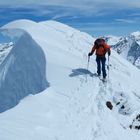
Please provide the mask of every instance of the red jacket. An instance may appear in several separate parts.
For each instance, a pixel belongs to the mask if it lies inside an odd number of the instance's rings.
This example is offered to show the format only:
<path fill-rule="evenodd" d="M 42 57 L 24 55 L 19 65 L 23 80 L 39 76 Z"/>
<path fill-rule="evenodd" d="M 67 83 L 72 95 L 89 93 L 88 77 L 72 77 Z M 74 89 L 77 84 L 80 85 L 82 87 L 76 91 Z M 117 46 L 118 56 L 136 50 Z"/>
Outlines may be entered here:
<path fill-rule="evenodd" d="M 105 56 L 105 55 L 107 51 L 110 55 L 111 52 L 110 47 L 105 43 L 103 43 L 102 46 L 98 47 L 94 44 L 94 45 L 91 51 L 92 55 L 94 52 L 95 51 L 96 51 L 96 55 L 99 56 Z"/>

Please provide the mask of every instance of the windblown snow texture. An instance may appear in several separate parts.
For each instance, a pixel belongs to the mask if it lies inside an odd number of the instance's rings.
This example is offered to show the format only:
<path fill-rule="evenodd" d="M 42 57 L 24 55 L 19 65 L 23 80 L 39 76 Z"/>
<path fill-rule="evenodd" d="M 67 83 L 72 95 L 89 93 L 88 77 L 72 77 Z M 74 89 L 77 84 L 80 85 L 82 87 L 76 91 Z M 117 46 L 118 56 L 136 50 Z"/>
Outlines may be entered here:
<path fill-rule="evenodd" d="M 27 20 L 19 20 L 8 24 L 3 27 L 9 31 L 16 28 L 25 30 L 31 37 L 23 36 L 26 41 L 29 37 L 29 44 L 33 45 L 30 51 L 31 57 L 24 58 L 28 65 L 29 62 L 28 58 L 32 57 L 32 71 L 31 75 L 33 76 L 34 82 L 37 82 L 34 74 L 34 70 L 38 74 L 34 68 L 33 70 L 35 64 L 45 69 L 43 64 L 38 62 L 44 62 L 44 57 L 40 60 L 39 50 L 34 52 L 33 51 L 36 47 L 34 46 L 34 41 L 40 46 L 44 53 L 45 59 L 47 61 L 46 70 L 46 76 L 43 72 L 40 74 L 46 77 L 51 86 L 38 94 L 24 98 L 18 105 L 10 110 L 0 114 L 0 139 L 3 140 L 46 140 L 118 140 L 139 140 L 140 136 L 139 130 L 140 124 L 139 120 L 140 108 L 140 89 L 139 85 L 140 81 L 140 71 L 129 62 L 112 50 L 110 58 L 109 78 L 106 84 L 101 81 L 96 75 L 96 57 L 94 54 L 90 59 L 89 67 L 87 64 L 87 55 L 93 46 L 94 38 L 87 34 L 79 31 L 68 26 L 54 21 L 48 21 L 37 23 Z M 11 61 L 7 64 L 11 64 L 8 69 L 11 71 L 16 61 L 20 63 L 16 58 L 12 56 L 11 59 L 5 59 Z M 24 74 L 22 64 L 20 64 L 20 67 L 15 66 L 16 70 Z M 106 105 L 107 100 L 110 102 L 113 107 L 111 111 Z M 22 54 L 18 51 L 22 57 L 26 53 L 23 48 L 25 47 L 21 46 Z M 30 83 L 31 77 L 26 81 L 24 75 L 21 79 L 25 82 Z M 28 43 L 21 40 L 16 44 Z M 19 86 L 24 86 L 21 81 Z M 31 56 L 36 54 L 37 58 Z M 27 67 L 29 71 L 30 74 L 30 67 Z M 10 87 L 5 85 L 6 89 Z M 11 52 L 7 57 L 11 56 Z M 14 49 L 20 45 L 14 47 Z M 10 73 L 9 76 L 13 76 Z M 35 86 L 32 82 L 33 87 Z"/>
<path fill-rule="evenodd" d="M 36 94 L 44 90 L 49 85 L 47 81 L 45 76 L 46 74 L 46 61 L 45 56 L 40 46 L 33 40 L 29 34 L 24 31 L 21 30 L 22 35 L 17 40 L 12 49 L 8 55 L 0 66 L 0 112 L 2 112 L 18 104 L 21 99 L 30 94 Z"/>

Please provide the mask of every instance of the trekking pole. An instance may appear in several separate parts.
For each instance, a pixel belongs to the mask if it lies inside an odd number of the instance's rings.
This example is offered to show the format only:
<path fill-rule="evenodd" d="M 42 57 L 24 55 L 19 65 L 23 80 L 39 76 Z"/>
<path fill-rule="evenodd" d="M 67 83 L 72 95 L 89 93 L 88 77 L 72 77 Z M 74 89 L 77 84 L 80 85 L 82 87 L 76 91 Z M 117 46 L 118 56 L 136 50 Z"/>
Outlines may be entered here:
<path fill-rule="evenodd" d="M 87 71 L 89 67 L 90 57 L 89 55 L 88 58 L 87 69 Z"/>
<path fill-rule="evenodd" d="M 89 68 L 89 66 L 90 56 L 88 56 L 88 60 L 87 67 L 87 72 Z M 85 79 L 86 78 L 85 82 L 87 83 L 87 73 L 86 75 Z"/>
<path fill-rule="evenodd" d="M 108 63 L 107 67 L 108 71 L 108 80 L 109 78 L 109 54 L 108 57 Z"/>

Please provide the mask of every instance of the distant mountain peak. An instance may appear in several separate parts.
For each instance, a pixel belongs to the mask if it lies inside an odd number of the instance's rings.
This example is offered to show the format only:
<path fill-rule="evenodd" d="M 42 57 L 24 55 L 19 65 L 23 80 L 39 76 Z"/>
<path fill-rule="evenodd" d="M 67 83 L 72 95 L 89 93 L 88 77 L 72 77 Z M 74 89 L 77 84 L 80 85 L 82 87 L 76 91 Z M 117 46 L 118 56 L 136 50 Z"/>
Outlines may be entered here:
<path fill-rule="evenodd" d="M 133 36 L 139 36 L 140 38 L 140 31 L 136 31 L 130 34 Z"/>
<path fill-rule="evenodd" d="M 116 40 L 116 42 L 113 41 L 114 37 L 110 37 L 108 40 L 108 44 L 110 44 L 115 51 L 116 49 L 117 53 L 118 53 L 133 64 L 139 68 L 140 68 L 140 64 L 138 63 L 140 63 L 139 58 L 140 60 L 140 31 L 135 31 L 137 32 L 134 32 L 127 36 L 119 38 L 120 39 Z"/>

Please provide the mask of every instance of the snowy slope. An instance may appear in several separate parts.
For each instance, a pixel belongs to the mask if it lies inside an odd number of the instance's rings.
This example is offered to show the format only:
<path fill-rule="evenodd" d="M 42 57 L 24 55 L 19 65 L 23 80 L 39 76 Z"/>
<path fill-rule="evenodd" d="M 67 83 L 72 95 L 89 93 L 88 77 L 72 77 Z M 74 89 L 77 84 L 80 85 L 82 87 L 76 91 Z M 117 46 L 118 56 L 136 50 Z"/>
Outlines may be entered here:
<path fill-rule="evenodd" d="M 20 30 L 21 31 L 15 30 L 1 30 L 2 33 L 9 36 L 16 36 L 16 42 L 11 46 L 10 47 L 10 43 L 8 47 L 3 44 L 1 48 L 2 52 L 0 52 L 1 63 L 0 66 L 0 112 L 2 112 L 18 104 L 21 99 L 30 94 L 35 94 L 42 91 L 43 90 L 47 87 L 48 87 L 47 78 L 45 77 L 44 76 L 46 72 L 46 61 L 45 56 L 39 45 L 35 43 L 35 42 L 31 37 L 29 34 L 24 31 Z"/>
<path fill-rule="evenodd" d="M 124 38 L 117 36 L 109 35 L 104 37 L 103 37 L 110 46 L 115 45 Z"/>
<path fill-rule="evenodd" d="M 94 39 L 88 35 L 72 28 L 54 21 L 49 21 L 38 23 L 26 20 L 20 20 L 11 23 L 3 27 L 3 29 L 9 30 L 17 28 L 25 30 L 40 47 L 44 52 L 47 65 L 46 70 L 46 75 L 44 75 L 51 86 L 39 94 L 26 97 L 14 108 L 1 114 L 0 115 L 0 139 L 5 140 L 13 140 L 17 139 L 24 140 L 45 140 L 43 139 L 52 140 L 120 140 L 124 139 L 131 140 L 138 140 L 140 136 L 135 129 L 130 129 L 129 127 L 133 128 L 140 125 L 138 121 L 135 119 L 139 112 L 140 102 L 139 104 L 140 92 L 139 84 L 140 80 L 140 71 L 113 51 L 110 60 L 109 82 L 105 85 L 94 75 L 96 71 L 95 55 L 90 60 L 89 70 L 87 70 L 87 54 L 90 50 Z M 114 107 L 112 111 L 107 108 L 105 104 L 107 100 L 111 101 Z M 26 40 L 28 40 L 27 36 Z"/>

